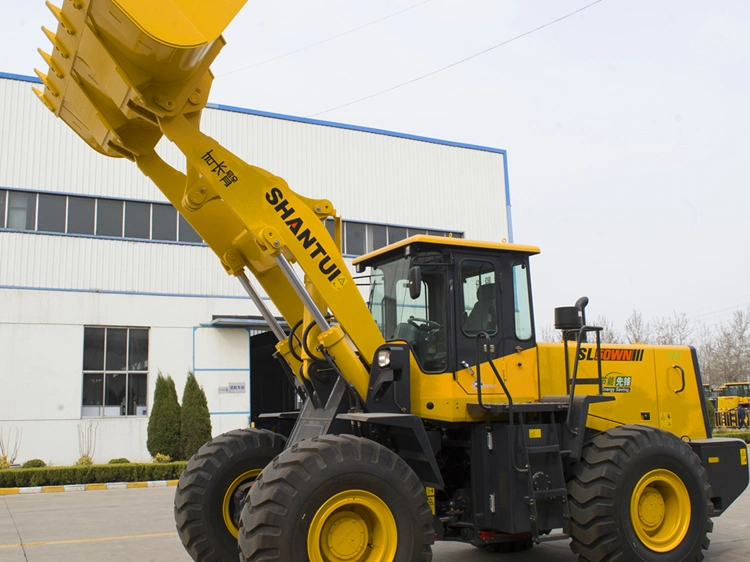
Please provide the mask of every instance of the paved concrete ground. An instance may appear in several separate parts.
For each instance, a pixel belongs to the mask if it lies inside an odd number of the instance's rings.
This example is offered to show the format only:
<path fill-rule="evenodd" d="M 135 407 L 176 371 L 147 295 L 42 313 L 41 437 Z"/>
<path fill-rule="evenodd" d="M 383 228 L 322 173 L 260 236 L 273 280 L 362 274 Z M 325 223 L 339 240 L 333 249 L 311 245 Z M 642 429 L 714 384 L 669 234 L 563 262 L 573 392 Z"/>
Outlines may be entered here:
<path fill-rule="evenodd" d="M 96 561 L 139 562 L 190 562 L 190 558 L 183 549 L 175 532 L 172 516 L 172 500 L 175 488 L 153 488 L 147 489 L 113 490 L 66 493 L 0 496 L 0 562 L 61 562 Z M 722 518 L 716 518 L 711 547 L 706 555 L 706 562 L 747 562 L 750 558 L 750 491 L 746 491 Z M 502 555 L 485 553 L 467 545 L 440 542 L 434 546 L 434 562 L 474 562 L 511 560 L 515 562 L 575 562 L 576 558 L 564 542 L 542 544 L 525 553 Z"/>

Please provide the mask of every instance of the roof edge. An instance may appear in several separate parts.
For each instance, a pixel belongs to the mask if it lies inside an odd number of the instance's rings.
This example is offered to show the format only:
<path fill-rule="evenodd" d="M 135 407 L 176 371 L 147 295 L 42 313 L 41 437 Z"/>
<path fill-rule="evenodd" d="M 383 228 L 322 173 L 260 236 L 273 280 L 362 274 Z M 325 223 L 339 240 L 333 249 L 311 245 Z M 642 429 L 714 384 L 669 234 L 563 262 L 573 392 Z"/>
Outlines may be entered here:
<path fill-rule="evenodd" d="M 349 124 L 301 117 L 278 113 L 256 110 L 234 106 L 212 103 L 207 103 L 206 107 L 211 109 L 277 119 L 288 121 L 374 134 L 447 146 L 500 154 L 506 156 L 506 150 L 491 147 L 451 141 L 429 137 Z M 0 79 L 9 79 L 38 84 L 42 84 L 39 77 L 0 72 Z"/>

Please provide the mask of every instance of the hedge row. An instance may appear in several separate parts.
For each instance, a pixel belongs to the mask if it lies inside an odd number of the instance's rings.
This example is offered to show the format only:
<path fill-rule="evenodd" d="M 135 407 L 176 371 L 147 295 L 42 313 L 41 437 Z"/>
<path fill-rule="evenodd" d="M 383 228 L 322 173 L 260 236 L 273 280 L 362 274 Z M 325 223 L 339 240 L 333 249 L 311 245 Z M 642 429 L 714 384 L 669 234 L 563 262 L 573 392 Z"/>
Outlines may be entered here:
<path fill-rule="evenodd" d="M 187 463 L 182 461 L 162 464 L 125 464 L 35 468 L 31 469 L 14 469 L 0 470 L 0 488 L 101 483 L 124 482 L 137 482 L 161 480 L 174 480 L 179 478 Z"/>
<path fill-rule="evenodd" d="M 750 443 L 750 431 L 719 431 L 715 430 L 713 433 L 713 437 L 725 437 L 741 439 L 745 441 L 746 443 Z"/>

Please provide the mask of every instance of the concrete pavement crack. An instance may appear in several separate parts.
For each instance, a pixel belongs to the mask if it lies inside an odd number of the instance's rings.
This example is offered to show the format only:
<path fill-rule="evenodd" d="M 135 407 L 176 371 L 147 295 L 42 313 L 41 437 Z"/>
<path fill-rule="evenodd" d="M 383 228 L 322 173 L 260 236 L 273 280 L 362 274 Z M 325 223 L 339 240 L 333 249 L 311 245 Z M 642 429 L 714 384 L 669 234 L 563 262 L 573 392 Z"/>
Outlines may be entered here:
<path fill-rule="evenodd" d="M 7 503 L 7 499 L 3 497 L 3 502 L 10 518 L 13 524 L 15 530 L 18 537 L 19 542 L 19 546 L 21 547 L 25 561 L 29 562 L 28 559 L 20 532 L 18 528 L 10 508 Z"/>

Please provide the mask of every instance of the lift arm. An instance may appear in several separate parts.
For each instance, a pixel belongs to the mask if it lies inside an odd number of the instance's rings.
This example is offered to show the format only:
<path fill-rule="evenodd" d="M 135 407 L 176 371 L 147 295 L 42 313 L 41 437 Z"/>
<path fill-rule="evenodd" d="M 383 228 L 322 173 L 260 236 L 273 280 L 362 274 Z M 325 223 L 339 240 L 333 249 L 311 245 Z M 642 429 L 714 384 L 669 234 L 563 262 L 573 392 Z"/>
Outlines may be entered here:
<path fill-rule="evenodd" d="M 206 103 L 213 78 L 209 67 L 225 43 L 221 34 L 247 0 L 218 0 L 208 3 L 191 0 L 65 0 L 61 10 L 47 3 L 59 23 L 56 33 L 44 29 L 54 48 L 51 55 L 40 51 L 49 67 L 47 75 L 37 71 L 45 90 L 35 90 L 41 101 L 94 149 L 107 156 L 129 158 L 150 178 L 214 251 L 228 274 L 238 276 L 248 288 L 245 269 L 250 271 L 290 326 L 300 320 L 317 325 L 312 337 L 325 347 L 347 380 L 364 400 L 369 378 L 366 364 L 384 340 L 323 221 L 336 214 L 331 201 L 310 199 L 295 193 L 284 180 L 248 163 L 199 130 L 200 114 Z M 163 134 L 186 156 L 186 173 L 173 169 L 154 150 Z M 278 347 L 298 377 L 306 376 L 283 340 Z M 294 262 L 304 272 L 304 283 L 294 273 Z M 337 323 L 329 324 L 329 309 Z M 258 298 L 262 312 L 270 315 Z"/>

